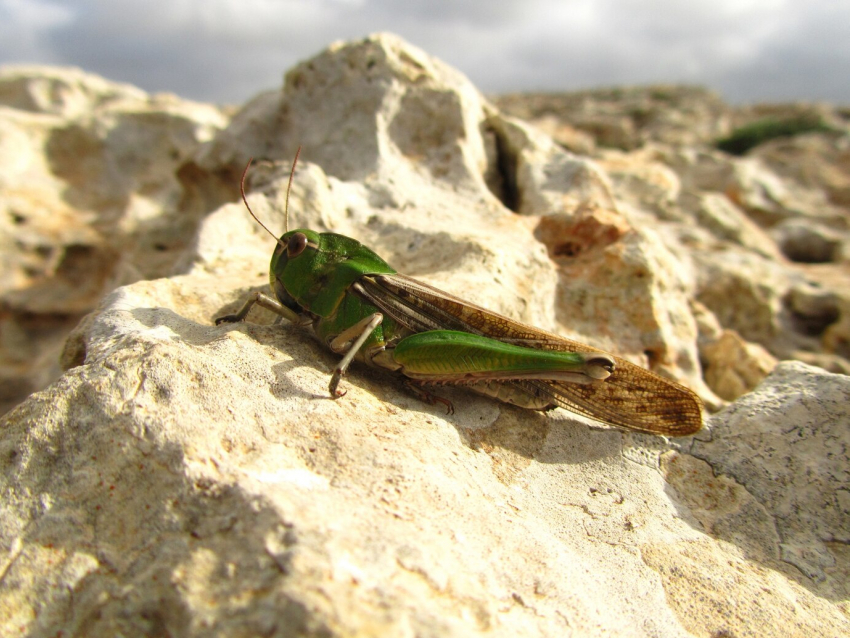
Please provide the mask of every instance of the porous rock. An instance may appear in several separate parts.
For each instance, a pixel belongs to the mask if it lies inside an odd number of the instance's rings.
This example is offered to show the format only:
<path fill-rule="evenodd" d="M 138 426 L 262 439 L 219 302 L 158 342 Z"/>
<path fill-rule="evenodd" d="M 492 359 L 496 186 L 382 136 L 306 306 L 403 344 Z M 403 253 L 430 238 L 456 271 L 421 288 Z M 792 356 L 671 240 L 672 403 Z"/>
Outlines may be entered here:
<path fill-rule="evenodd" d="M 850 243 L 850 213 L 845 192 L 850 176 L 847 150 L 850 136 L 841 107 L 799 104 L 721 107 L 713 97 L 688 87 L 647 87 L 564 94 L 506 96 L 497 101 L 503 108 L 553 132 L 585 122 L 628 121 L 629 141 L 618 150 L 609 149 L 610 136 L 604 129 L 584 128 L 596 143 L 582 146 L 603 170 L 621 212 L 641 229 L 652 228 L 681 264 L 680 278 L 688 287 L 688 294 L 706 303 L 725 329 L 737 331 L 749 342 L 764 346 L 774 357 L 803 359 L 836 371 L 847 369 L 845 323 L 837 314 L 815 334 L 808 316 L 801 317 L 790 302 L 796 287 L 820 287 L 822 295 L 839 298 L 850 286 L 847 256 Z M 791 119 L 813 116 L 828 124 L 829 130 L 776 139 L 758 146 L 744 157 L 732 156 L 712 147 L 720 135 L 767 118 Z M 620 100 L 621 110 L 613 108 L 614 97 Z M 687 135 L 678 135 L 680 125 L 688 129 Z"/>
<path fill-rule="evenodd" d="M 773 231 L 777 243 L 784 254 L 792 261 L 807 263 L 821 263 L 834 261 L 841 257 L 844 238 L 839 233 L 810 220 L 799 218 L 792 218 L 776 226 Z"/>
<path fill-rule="evenodd" d="M 595 633 L 623 635 L 714 635 L 731 628 L 758 626 L 760 635 L 842 633 L 850 622 L 809 580 L 787 572 L 796 555 L 777 554 L 774 516 L 741 486 L 732 503 L 724 495 L 731 480 L 696 467 L 676 476 L 662 442 L 587 425 L 572 416 L 531 413 L 460 392 L 449 393 L 458 411 L 451 417 L 405 393 L 398 381 L 359 368 L 345 382 L 346 396 L 333 402 L 325 389 L 336 359 L 299 328 L 263 325 L 211 326 L 208 317 L 224 310 L 238 278 L 196 274 L 124 287 L 109 296 L 76 338 L 85 345 L 85 361 L 7 415 L 2 422 L 3 515 L 0 533 L 7 552 L 1 589 L 4 633 L 23 627 L 29 635 L 169 634 L 174 635 L 552 635 Z M 822 414 L 835 410 L 836 396 L 826 394 Z M 839 498 L 842 484 L 816 484 Z M 836 548 L 837 564 L 823 565 L 825 572 L 846 568 Z M 821 400 L 812 383 L 810 401 Z"/>
<path fill-rule="evenodd" d="M 150 96 L 138 88 L 108 81 L 80 70 L 45 67 L 8 67 L 0 70 L 0 309 L 0 413 L 59 376 L 57 358 L 66 336 L 83 315 L 94 309 L 103 295 L 122 283 L 170 274 L 175 261 L 193 237 L 200 215 L 209 211 L 194 196 L 192 174 L 185 163 L 227 120 L 218 108 L 165 95 Z M 209 183 L 204 198 L 217 207 L 223 200 Z"/>
<path fill-rule="evenodd" d="M 289 72 L 283 92 L 261 94 L 176 168 L 191 209 L 204 212 L 191 244 L 172 254 L 169 277 L 119 287 L 79 324 L 64 348 L 65 375 L 0 420 L 0 542 L 6 553 L 0 569 L 0 633 L 33 635 L 527 636 L 839 635 L 850 630 L 841 575 L 847 571 L 846 538 L 828 535 L 845 525 L 847 445 L 832 451 L 827 476 L 769 465 L 765 472 L 793 484 L 800 498 L 822 491 L 804 513 L 832 498 L 828 521 L 807 527 L 807 515 L 787 515 L 799 497 L 781 497 L 730 453 L 736 423 L 761 433 L 747 442 L 749 459 L 766 456 L 788 462 L 799 440 L 772 432 L 783 383 L 802 388 L 788 423 L 846 422 L 843 378 L 792 365 L 711 421 L 711 429 L 674 451 L 666 440 L 614 430 L 561 411 L 541 415 L 458 390 L 444 390 L 456 413 L 421 403 L 392 377 L 356 365 L 342 383 L 347 395 L 331 401 L 326 386 L 338 359 L 297 326 L 275 325 L 267 312 L 252 312 L 249 323 L 215 326 L 212 319 L 237 308 L 248 292 L 264 289 L 273 241 L 235 202 L 237 177 L 250 155 L 259 158 L 248 177 L 248 200 L 257 216 L 276 233 L 281 229 L 290 162 L 299 143 L 305 144 L 290 198 L 290 226 L 337 231 L 362 240 L 402 271 L 510 316 L 613 350 L 691 385 L 710 402 L 717 402 L 702 378 L 697 343 L 730 327 L 720 304 L 693 302 L 704 284 L 695 252 L 716 250 L 695 235 L 694 251 L 674 240 L 688 235 L 688 222 L 647 205 L 651 188 L 626 199 L 597 163 L 564 151 L 537 130 L 496 110 L 458 73 L 391 35 L 335 46 Z M 825 445 L 813 426 L 800 426 L 803 441 L 813 435 L 808 464 Z M 756 255 L 740 242 L 733 249 Z"/>
<path fill-rule="evenodd" d="M 558 125 L 566 124 L 590 137 L 596 145 L 627 150 L 639 148 L 648 141 L 659 141 L 670 144 L 687 146 L 710 141 L 727 132 L 730 125 L 730 113 L 717 94 L 697 86 L 654 85 L 645 87 L 617 87 L 576 92 L 539 94 L 529 93 L 498 96 L 494 100 L 499 107 L 512 114 L 538 124 L 541 120 L 548 121 L 548 128 L 558 130 Z"/>
<path fill-rule="evenodd" d="M 847 598 L 848 568 L 845 549 L 850 537 L 850 468 L 845 452 L 850 444 L 850 377 L 832 374 L 799 362 L 784 362 L 756 390 L 731 405 L 713 419 L 710 437 L 696 439 L 683 445 L 693 456 L 708 461 L 716 473 L 730 477 L 764 508 L 775 529 L 775 541 L 770 541 L 770 553 L 796 568 L 821 591 L 839 599 Z M 743 518 L 730 527 L 726 534 L 733 534 L 732 528 L 752 524 Z"/>
<path fill-rule="evenodd" d="M 701 345 L 700 350 L 706 382 L 719 397 L 731 401 L 752 390 L 773 370 L 777 363 L 776 359 L 762 346 L 744 341 L 735 331 L 725 330 L 715 341 Z"/>

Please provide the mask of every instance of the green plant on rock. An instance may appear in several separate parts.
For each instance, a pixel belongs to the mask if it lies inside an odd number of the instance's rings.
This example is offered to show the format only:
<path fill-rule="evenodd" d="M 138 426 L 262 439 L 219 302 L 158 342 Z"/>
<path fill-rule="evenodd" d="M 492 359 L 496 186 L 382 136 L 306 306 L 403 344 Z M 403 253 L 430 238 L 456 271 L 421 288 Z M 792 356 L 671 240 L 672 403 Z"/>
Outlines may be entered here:
<path fill-rule="evenodd" d="M 734 155 L 743 155 L 751 149 L 772 139 L 783 137 L 790 137 L 804 133 L 818 131 L 828 131 L 833 130 L 819 117 L 808 114 L 784 119 L 765 118 L 737 128 L 728 136 L 717 141 L 715 145 L 718 149 Z"/>

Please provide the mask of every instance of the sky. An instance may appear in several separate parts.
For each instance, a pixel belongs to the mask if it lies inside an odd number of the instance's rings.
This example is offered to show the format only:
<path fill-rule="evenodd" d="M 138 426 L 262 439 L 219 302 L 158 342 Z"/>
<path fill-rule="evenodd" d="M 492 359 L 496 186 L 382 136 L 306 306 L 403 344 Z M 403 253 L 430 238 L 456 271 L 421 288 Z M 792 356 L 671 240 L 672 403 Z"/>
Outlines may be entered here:
<path fill-rule="evenodd" d="M 333 41 L 357 39 L 378 31 L 391 31 L 462 71 L 486 94 L 531 91 L 567 91 L 599 87 L 664 83 L 698 84 L 711 88 L 732 104 L 802 100 L 850 104 L 850 0 L 103 0 L 0 0 L 0 64 L 29 63 L 76 66 L 113 80 L 130 83 L 150 92 L 164 91 L 200 101 L 237 105 L 264 90 L 280 88 L 285 71 L 318 53 Z"/>

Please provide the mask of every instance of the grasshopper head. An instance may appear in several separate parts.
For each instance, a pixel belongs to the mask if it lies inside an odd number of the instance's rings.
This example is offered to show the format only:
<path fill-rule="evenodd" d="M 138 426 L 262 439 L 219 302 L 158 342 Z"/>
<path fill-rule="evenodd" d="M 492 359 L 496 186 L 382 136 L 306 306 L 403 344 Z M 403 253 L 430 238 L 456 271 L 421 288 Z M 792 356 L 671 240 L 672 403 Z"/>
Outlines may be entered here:
<path fill-rule="evenodd" d="M 308 230 L 300 229 L 285 233 L 278 241 L 270 263 L 270 285 L 275 295 L 281 303 L 297 313 L 303 312 L 304 308 L 296 300 L 292 293 L 298 288 L 297 283 L 303 283 L 309 276 L 313 261 L 317 253 L 319 242 L 319 234 Z"/>

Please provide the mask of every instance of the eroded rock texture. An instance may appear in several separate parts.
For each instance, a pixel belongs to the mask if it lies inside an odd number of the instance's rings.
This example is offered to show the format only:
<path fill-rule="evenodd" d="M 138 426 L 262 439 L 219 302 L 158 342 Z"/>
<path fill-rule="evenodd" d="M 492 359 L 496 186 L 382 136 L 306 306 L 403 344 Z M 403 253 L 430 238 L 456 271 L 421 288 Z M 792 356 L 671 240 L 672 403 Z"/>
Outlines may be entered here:
<path fill-rule="evenodd" d="M 644 92 L 644 111 L 615 117 L 610 96 L 601 95 L 597 128 L 588 97 L 581 126 L 559 113 L 521 113 L 549 127 L 561 143 L 485 99 L 462 75 L 391 35 L 332 47 L 288 72 L 283 90 L 261 94 L 233 115 L 67 70 L 5 70 L 0 77 L 0 219 L 4 396 L 9 406 L 55 378 L 0 420 L 0 631 L 3 635 L 342 636 L 738 636 L 841 635 L 848 633 L 850 378 L 845 377 L 850 310 L 847 281 L 847 137 L 833 131 L 765 145 L 738 159 L 705 144 L 727 130 L 736 115 L 704 94 Z M 357 237 L 401 271 L 489 308 L 617 353 L 695 389 L 715 413 L 699 436 L 676 442 L 607 428 L 562 411 L 540 415 L 459 390 L 446 390 L 456 414 L 419 402 L 394 378 L 357 365 L 343 382 L 348 393 L 336 402 L 327 397 L 328 376 L 338 360 L 305 331 L 255 311 L 245 324 L 214 326 L 213 318 L 237 308 L 247 293 L 266 287 L 273 241 L 238 204 L 238 176 L 252 155 L 248 201 L 270 230 L 280 233 L 290 164 L 298 145 L 304 145 L 290 200 L 290 225 Z M 799 156 L 826 168 L 812 174 L 782 158 Z M 63 375 L 50 363 L 61 348 Z"/>

